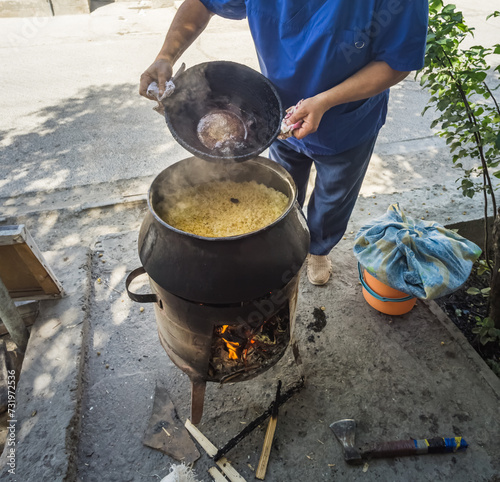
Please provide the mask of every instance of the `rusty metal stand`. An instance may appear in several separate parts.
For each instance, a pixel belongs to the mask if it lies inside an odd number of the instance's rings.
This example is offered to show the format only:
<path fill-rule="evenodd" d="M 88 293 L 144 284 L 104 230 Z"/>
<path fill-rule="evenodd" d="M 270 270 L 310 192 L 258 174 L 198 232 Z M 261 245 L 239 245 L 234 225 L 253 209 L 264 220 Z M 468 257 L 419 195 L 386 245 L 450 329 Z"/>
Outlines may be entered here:
<path fill-rule="evenodd" d="M 206 382 L 200 378 L 191 378 L 192 385 L 191 404 L 191 421 L 194 425 L 198 424 L 201 420 L 203 413 L 204 401 L 206 386 Z"/>

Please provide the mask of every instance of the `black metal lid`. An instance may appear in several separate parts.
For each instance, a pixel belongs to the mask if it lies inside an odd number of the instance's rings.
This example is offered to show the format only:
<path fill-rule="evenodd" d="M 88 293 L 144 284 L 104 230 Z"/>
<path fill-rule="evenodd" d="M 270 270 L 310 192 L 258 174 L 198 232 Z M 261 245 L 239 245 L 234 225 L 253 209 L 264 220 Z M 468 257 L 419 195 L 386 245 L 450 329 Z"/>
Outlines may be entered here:
<path fill-rule="evenodd" d="M 243 161 L 256 157 L 272 144 L 280 132 L 283 114 L 281 101 L 273 84 L 260 73 L 244 65 L 227 61 L 216 61 L 199 64 L 186 70 L 175 80 L 175 92 L 164 101 L 166 122 L 173 136 L 179 144 L 197 157 L 210 161 L 229 159 L 236 161 Z M 224 112 L 238 116 L 245 128 L 245 137 L 231 145 L 224 144 L 220 147 L 206 146 L 198 136 L 200 120 L 212 112 Z"/>

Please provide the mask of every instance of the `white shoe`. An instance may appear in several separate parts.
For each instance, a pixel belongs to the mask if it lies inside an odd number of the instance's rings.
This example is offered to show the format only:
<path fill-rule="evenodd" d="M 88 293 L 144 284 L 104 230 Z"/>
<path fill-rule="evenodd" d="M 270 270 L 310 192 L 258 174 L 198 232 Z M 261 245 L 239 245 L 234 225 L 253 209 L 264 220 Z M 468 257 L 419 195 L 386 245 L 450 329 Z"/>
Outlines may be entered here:
<path fill-rule="evenodd" d="M 327 256 L 322 256 L 314 255 L 310 254 L 308 258 L 307 273 L 308 278 L 311 284 L 316 285 L 323 285 L 327 283 L 330 278 L 332 271 L 332 264 L 330 258 Z"/>

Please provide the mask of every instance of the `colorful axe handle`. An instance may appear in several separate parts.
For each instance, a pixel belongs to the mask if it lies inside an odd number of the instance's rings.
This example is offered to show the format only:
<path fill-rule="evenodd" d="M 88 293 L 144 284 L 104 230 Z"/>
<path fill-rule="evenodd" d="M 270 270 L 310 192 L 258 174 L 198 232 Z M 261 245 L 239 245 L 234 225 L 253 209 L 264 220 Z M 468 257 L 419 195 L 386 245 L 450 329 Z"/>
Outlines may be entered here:
<path fill-rule="evenodd" d="M 435 438 L 417 440 L 393 441 L 380 443 L 362 452 L 363 458 L 379 458 L 405 456 L 439 453 L 452 453 L 466 450 L 468 446 L 467 442 L 461 437 L 447 438 L 437 437 Z"/>

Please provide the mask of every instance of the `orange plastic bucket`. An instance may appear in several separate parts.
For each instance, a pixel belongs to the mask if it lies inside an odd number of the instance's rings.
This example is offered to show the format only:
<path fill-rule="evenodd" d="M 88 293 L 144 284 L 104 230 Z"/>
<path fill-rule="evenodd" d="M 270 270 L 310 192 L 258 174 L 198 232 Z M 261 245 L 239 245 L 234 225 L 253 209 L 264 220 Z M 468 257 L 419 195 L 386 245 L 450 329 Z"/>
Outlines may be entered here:
<path fill-rule="evenodd" d="M 385 314 L 392 315 L 402 315 L 407 313 L 413 308 L 416 303 L 416 298 L 412 297 L 381 282 L 364 269 L 362 274 L 360 266 L 358 266 L 361 283 L 363 287 L 363 295 L 368 304 L 377 310 Z"/>

